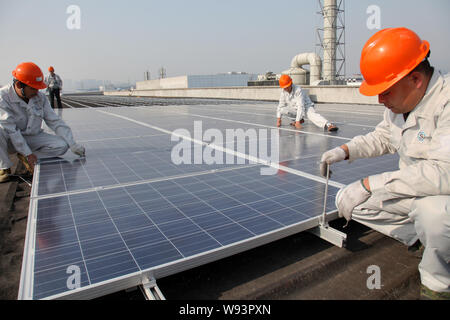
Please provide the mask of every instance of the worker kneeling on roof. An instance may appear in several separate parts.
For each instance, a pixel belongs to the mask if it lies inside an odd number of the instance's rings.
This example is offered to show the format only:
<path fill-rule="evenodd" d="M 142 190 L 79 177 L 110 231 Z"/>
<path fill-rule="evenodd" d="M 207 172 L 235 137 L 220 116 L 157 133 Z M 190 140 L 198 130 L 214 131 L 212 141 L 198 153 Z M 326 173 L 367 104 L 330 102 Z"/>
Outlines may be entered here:
<path fill-rule="evenodd" d="M 399 156 L 399 170 L 373 175 L 352 183 L 339 191 L 336 197 L 336 204 L 340 215 L 348 220 L 353 219 L 410 246 L 419 242 L 425 247 L 419 267 L 422 285 L 421 297 L 450 299 L 450 95 L 449 75 L 443 76 L 429 64 L 430 46 L 428 42 L 419 38 L 417 34 L 407 28 L 389 28 L 378 32 L 370 38 L 363 48 L 360 63 L 361 72 L 364 80 L 359 90 L 363 95 L 370 96 L 378 95 L 379 102 L 385 105 L 384 119 L 374 131 L 363 136 L 356 136 L 348 143 L 323 153 L 321 161 L 321 171 L 324 176 L 327 171 L 327 165 L 347 159 L 351 162 L 356 159 L 374 157 L 397 152 Z"/>
<path fill-rule="evenodd" d="M 332 131 L 337 131 L 338 129 L 336 126 L 329 122 L 315 110 L 314 105 L 307 94 L 302 90 L 300 86 L 294 85 L 291 76 L 283 74 L 279 80 L 279 84 L 282 89 L 277 110 L 277 127 L 281 127 L 281 119 L 282 115 L 289 117 L 287 118 L 296 119 L 290 124 L 300 130 L 305 116 L 317 126 L 331 132 Z"/>
<path fill-rule="evenodd" d="M 0 182 L 8 181 L 12 164 L 8 154 L 17 152 L 18 157 L 24 164 L 28 171 L 32 174 L 38 158 L 61 156 L 69 149 L 78 156 L 85 156 L 85 148 L 74 141 L 71 129 L 65 123 L 52 109 L 46 96 L 38 90 L 46 88 L 42 72 L 38 66 L 30 61 L 18 65 L 12 73 L 14 82 L 0 89 Z M 44 120 L 48 127 L 54 131 L 56 135 L 45 133 L 42 128 L 42 120 Z"/>

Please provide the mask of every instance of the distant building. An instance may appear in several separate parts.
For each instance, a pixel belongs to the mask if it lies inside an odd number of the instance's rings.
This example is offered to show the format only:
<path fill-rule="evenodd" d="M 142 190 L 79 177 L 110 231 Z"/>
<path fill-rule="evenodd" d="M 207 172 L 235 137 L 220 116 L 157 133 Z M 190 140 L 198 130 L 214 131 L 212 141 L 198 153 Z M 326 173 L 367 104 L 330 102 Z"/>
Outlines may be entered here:
<path fill-rule="evenodd" d="M 210 75 L 189 75 L 142 81 L 136 83 L 136 90 L 161 89 L 199 88 L 224 87 L 238 87 L 247 86 L 248 81 L 254 80 L 258 79 L 256 74 L 249 74 L 241 72 L 229 72 L 229 73 Z"/>

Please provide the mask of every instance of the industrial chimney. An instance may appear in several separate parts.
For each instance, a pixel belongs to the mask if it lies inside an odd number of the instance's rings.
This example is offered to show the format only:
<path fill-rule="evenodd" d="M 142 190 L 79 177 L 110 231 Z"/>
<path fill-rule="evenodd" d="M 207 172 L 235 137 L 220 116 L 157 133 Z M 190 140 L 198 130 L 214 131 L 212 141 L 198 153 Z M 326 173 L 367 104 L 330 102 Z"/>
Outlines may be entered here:
<path fill-rule="evenodd" d="M 335 82 L 336 78 L 336 31 L 337 9 L 336 0 L 324 0 L 324 5 L 323 9 L 324 17 L 323 26 L 324 30 L 323 43 L 324 48 L 323 51 L 323 76 L 324 80 L 329 81 L 331 85 Z"/>
<path fill-rule="evenodd" d="M 323 54 L 323 64 L 322 75 L 324 84 L 338 84 L 342 82 L 345 77 L 345 25 L 344 0 L 317 0 L 320 7 L 319 13 L 322 15 L 323 21 L 323 28 L 317 27 L 317 35 L 320 42 L 319 46 Z"/>

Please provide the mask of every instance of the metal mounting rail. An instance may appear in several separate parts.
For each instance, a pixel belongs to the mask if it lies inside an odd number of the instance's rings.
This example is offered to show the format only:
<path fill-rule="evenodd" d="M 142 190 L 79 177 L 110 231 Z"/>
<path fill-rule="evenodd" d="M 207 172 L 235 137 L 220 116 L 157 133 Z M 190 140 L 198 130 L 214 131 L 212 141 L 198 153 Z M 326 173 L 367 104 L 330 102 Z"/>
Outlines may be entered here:
<path fill-rule="evenodd" d="M 139 286 L 147 301 L 148 300 L 166 300 L 164 296 L 159 288 L 156 283 L 156 279 L 148 279 L 144 281 L 143 281 L 142 285 Z"/>
<path fill-rule="evenodd" d="M 327 224 L 322 224 L 310 230 L 308 230 L 308 231 L 329 242 L 341 248 L 345 246 L 347 235 L 331 227 Z"/>

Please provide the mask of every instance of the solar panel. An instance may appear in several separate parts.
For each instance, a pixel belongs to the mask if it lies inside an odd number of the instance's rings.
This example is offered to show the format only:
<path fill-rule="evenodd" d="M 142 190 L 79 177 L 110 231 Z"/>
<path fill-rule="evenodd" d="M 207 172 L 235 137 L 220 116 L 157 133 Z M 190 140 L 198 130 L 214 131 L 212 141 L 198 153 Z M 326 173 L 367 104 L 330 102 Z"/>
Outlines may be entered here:
<path fill-rule="evenodd" d="M 67 268 L 75 265 L 81 269 L 81 288 L 136 272 L 146 272 L 168 263 L 176 264 L 198 254 L 207 255 L 210 251 L 257 237 L 314 218 L 322 212 L 321 202 L 324 192 L 323 184 L 289 174 L 269 176 L 260 176 L 258 167 L 253 167 L 132 186 L 39 199 L 36 202 L 36 245 L 35 250 L 33 300 L 71 292 L 67 288 Z M 334 210 L 333 198 L 338 189 L 330 186 L 328 211 Z"/>
<path fill-rule="evenodd" d="M 280 136 L 280 164 L 293 171 L 278 170 L 275 175 L 261 175 L 262 164 L 220 164 L 176 165 L 171 162 L 170 153 L 174 143 L 170 141 L 170 132 L 182 127 L 193 136 L 195 112 L 200 106 L 182 107 L 167 110 L 147 108 L 102 108 L 101 112 L 90 109 L 64 110 L 63 118 L 73 129 L 75 137 L 87 146 L 87 159 L 77 159 L 67 154 L 63 159 L 51 159 L 38 165 L 34 180 L 21 281 L 20 299 L 40 299 L 70 297 L 86 298 L 98 296 L 140 284 L 145 277 L 158 278 L 222 258 L 318 225 L 318 217 L 322 214 L 325 189 L 323 179 L 317 177 L 320 154 L 333 145 L 339 145 L 342 141 L 317 130 L 311 135 L 284 130 Z M 336 181 L 328 189 L 327 211 L 330 218 L 335 217 L 334 198 L 338 190 L 337 186 L 356 176 L 377 171 L 383 171 L 396 159 L 388 157 L 385 162 L 370 162 L 369 167 L 356 165 L 355 173 L 344 166 L 335 172 Z M 232 122 L 234 115 L 230 114 L 224 120 L 203 118 L 204 129 L 215 128 L 222 132 L 231 128 L 257 128 L 268 126 L 269 122 L 250 123 L 252 115 L 249 111 L 248 118 L 238 117 L 242 122 Z"/>

